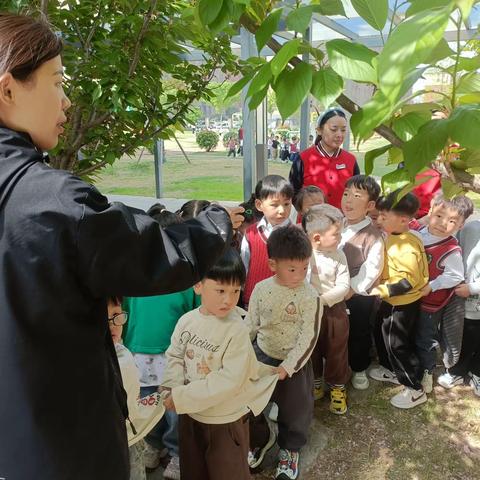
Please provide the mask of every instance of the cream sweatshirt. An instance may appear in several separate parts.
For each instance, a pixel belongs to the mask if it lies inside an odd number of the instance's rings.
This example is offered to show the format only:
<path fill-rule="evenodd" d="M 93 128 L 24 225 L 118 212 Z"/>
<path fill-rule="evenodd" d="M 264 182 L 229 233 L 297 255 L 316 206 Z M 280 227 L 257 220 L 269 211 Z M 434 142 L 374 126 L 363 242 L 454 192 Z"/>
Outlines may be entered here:
<path fill-rule="evenodd" d="M 172 335 L 171 344 L 166 353 L 168 365 L 163 378 L 162 386 L 171 388 L 173 401 L 178 414 L 187 414 L 199 422 L 210 424 L 222 424 L 234 422 L 250 411 L 257 415 L 261 413 L 270 399 L 278 379 L 272 368 L 258 362 L 250 341 L 248 330 L 242 318 L 247 312 L 237 307 L 224 318 L 202 314 L 198 308 L 181 317 Z"/>

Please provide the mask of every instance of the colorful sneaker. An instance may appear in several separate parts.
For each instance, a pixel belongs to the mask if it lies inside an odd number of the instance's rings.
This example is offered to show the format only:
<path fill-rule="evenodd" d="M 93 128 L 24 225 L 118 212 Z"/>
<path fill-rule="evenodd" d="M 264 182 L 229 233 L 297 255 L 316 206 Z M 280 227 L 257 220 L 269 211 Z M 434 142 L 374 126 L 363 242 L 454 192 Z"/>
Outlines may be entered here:
<path fill-rule="evenodd" d="M 471 373 L 471 377 L 470 384 L 474 391 L 475 395 L 480 396 L 480 376 L 479 376 L 472 374 Z"/>
<path fill-rule="evenodd" d="M 427 370 L 425 370 L 423 376 L 421 383 L 423 388 L 424 392 L 428 394 L 432 392 L 433 388 L 433 374 L 431 373 Z"/>
<path fill-rule="evenodd" d="M 170 461 L 165 469 L 163 473 L 163 477 L 164 479 L 175 480 L 181 480 L 180 470 L 179 457 L 177 456 L 172 456 Z"/>
<path fill-rule="evenodd" d="M 322 399 L 325 395 L 325 391 L 323 385 L 323 380 L 324 379 L 320 378 L 314 380 L 314 401 Z"/>
<path fill-rule="evenodd" d="M 347 405 L 347 395 L 346 390 L 344 386 L 332 386 L 330 392 L 330 406 L 329 408 L 332 413 L 339 415 L 345 414 L 348 408 Z"/>
<path fill-rule="evenodd" d="M 268 416 L 268 418 L 272 421 L 276 423 L 278 419 L 278 415 L 279 409 L 278 411 L 278 406 L 276 403 L 272 403 L 271 406 Z"/>
<path fill-rule="evenodd" d="M 160 465 L 162 458 L 165 458 L 168 453 L 167 449 L 160 450 L 156 448 L 145 442 L 146 446 L 145 445 L 144 456 L 145 468 L 149 471 L 155 470 Z"/>
<path fill-rule="evenodd" d="M 353 387 L 357 390 L 364 390 L 368 389 L 369 385 L 369 381 L 368 379 L 366 370 L 359 372 L 354 372 L 351 381 Z"/>
<path fill-rule="evenodd" d="M 369 370 L 369 376 L 375 380 L 385 382 L 389 382 L 397 385 L 401 385 L 400 384 L 395 374 L 395 373 L 380 365 Z"/>
<path fill-rule="evenodd" d="M 279 453 L 279 461 L 277 467 L 276 473 L 275 480 L 294 480 L 298 478 L 299 474 L 299 452 L 295 452 L 290 450 L 281 449 Z"/>
<path fill-rule="evenodd" d="M 247 461 L 250 469 L 255 469 L 260 466 L 264 459 L 266 454 L 274 445 L 276 441 L 276 436 L 275 432 L 267 419 L 267 423 L 269 430 L 269 438 L 267 442 L 264 446 L 260 447 L 256 447 L 253 451 L 251 449 L 248 453 L 248 457 Z"/>
<path fill-rule="evenodd" d="M 438 377 L 438 384 L 445 388 L 446 389 L 450 389 L 457 385 L 459 385 L 463 384 L 464 380 L 465 379 L 461 376 L 455 375 L 451 375 L 450 373 L 446 372 Z"/>
<path fill-rule="evenodd" d="M 427 396 L 423 389 L 419 390 L 415 390 L 408 387 L 405 387 L 402 391 L 391 398 L 390 403 L 394 406 L 401 409 L 408 409 L 413 408 L 423 403 L 427 402 Z"/>

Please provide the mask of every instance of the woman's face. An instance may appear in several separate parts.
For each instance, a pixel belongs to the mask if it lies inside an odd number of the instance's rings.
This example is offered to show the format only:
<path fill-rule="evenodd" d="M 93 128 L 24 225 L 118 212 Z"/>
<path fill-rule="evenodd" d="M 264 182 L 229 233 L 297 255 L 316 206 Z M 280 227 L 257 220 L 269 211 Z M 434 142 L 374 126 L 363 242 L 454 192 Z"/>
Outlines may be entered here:
<path fill-rule="evenodd" d="M 63 125 L 66 121 L 65 111 L 70 107 L 71 103 L 64 93 L 63 86 L 63 68 L 60 55 L 40 65 L 30 80 L 24 82 L 16 80 L 9 73 L 1 78 L 2 98 L 0 110 L 0 117 L 4 125 L 14 130 L 28 133 L 37 147 L 43 150 L 53 149 L 57 145 L 59 135 L 63 133 Z"/>
<path fill-rule="evenodd" d="M 341 147 L 344 141 L 347 129 L 347 120 L 339 115 L 332 117 L 322 126 L 317 128 L 317 133 L 322 136 L 322 143 L 328 148 L 334 150 Z"/>

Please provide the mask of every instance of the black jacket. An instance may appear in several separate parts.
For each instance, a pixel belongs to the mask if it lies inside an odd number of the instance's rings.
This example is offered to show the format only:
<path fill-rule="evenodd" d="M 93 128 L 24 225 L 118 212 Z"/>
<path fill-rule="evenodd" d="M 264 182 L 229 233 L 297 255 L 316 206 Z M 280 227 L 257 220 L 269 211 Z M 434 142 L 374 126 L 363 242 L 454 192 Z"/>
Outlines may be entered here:
<path fill-rule="evenodd" d="M 231 234 L 231 224 L 226 212 L 218 207 L 211 207 L 191 221 L 162 230 L 159 225 L 143 212 L 118 203 L 112 205 L 92 186 L 66 172 L 52 169 L 43 163 L 41 153 L 36 150 L 27 135 L 0 128 L 0 476 L 12 480 L 127 480 L 129 475 L 128 454 L 125 425 L 126 404 L 115 354 L 107 323 L 106 300 L 107 296 L 137 296 L 170 293 L 188 288 L 200 279 L 222 252 Z"/>

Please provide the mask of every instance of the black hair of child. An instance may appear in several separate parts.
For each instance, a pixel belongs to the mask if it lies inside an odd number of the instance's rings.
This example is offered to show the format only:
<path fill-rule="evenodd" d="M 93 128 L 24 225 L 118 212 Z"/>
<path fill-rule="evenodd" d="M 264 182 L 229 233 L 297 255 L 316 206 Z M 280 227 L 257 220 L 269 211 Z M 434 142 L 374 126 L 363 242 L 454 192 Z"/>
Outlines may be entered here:
<path fill-rule="evenodd" d="M 391 211 L 397 214 L 402 215 L 406 215 L 412 217 L 416 214 L 420 206 L 419 200 L 413 193 L 409 192 L 405 195 L 398 201 L 397 198 L 402 189 L 397 189 L 385 197 L 383 204 L 383 210 Z"/>
<path fill-rule="evenodd" d="M 255 194 L 252 194 L 250 198 L 245 202 L 240 203 L 239 206 L 243 207 L 245 211 L 242 213 L 244 220 L 247 224 L 253 223 L 259 221 L 263 217 L 263 213 L 256 209 L 255 202 Z"/>
<path fill-rule="evenodd" d="M 255 190 L 255 198 L 258 200 L 265 200 L 270 197 L 275 196 L 282 196 L 289 199 L 293 199 L 294 191 L 293 186 L 283 177 L 279 175 L 267 175 L 261 180 L 257 184 Z"/>
<path fill-rule="evenodd" d="M 212 203 L 206 200 L 191 200 L 183 204 L 180 209 L 175 212 L 177 214 L 184 220 L 188 220 L 196 217 L 202 211 Z"/>
<path fill-rule="evenodd" d="M 238 252 L 232 248 L 228 248 L 224 253 L 205 275 L 205 279 L 210 279 L 223 284 L 236 285 L 242 285 L 245 283 L 246 275 L 246 271 L 242 260 Z"/>
<path fill-rule="evenodd" d="M 291 225 L 274 229 L 267 241 L 268 258 L 275 260 L 304 260 L 310 258 L 312 254 L 312 246 L 305 232 L 296 226 Z"/>
<path fill-rule="evenodd" d="M 373 177 L 361 174 L 350 177 L 346 182 L 345 187 L 346 188 L 354 187 L 360 190 L 364 190 L 368 193 L 369 201 L 377 201 L 380 195 L 381 191 L 380 185 L 377 182 Z"/>
<path fill-rule="evenodd" d="M 387 209 L 385 204 L 386 200 L 386 197 L 384 196 L 380 196 L 377 200 L 375 206 L 376 210 L 381 211 L 386 211 Z"/>
<path fill-rule="evenodd" d="M 293 203 L 295 208 L 297 212 L 301 212 L 303 205 L 304 200 L 306 196 L 313 195 L 321 194 L 325 200 L 325 194 L 321 188 L 314 185 L 308 185 L 310 186 L 305 186 L 301 188 L 295 196 Z"/>
<path fill-rule="evenodd" d="M 331 109 L 329 110 L 328 110 L 321 116 L 317 122 L 317 128 L 321 128 L 325 125 L 327 121 L 336 116 L 339 116 L 343 118 L 347 118 L 345 114 L 342 110 L 338 109 Z M 315 145 L 318 145 L 321 139 L 322 138 L 320 134 L 318 134 L 315 140 Z"/>
<path fill-rule="evenodd" d="M 151 217 L 159 223 L 161 227 L 166 227 L 170 225 L 178 224 L 183 222 L 182 218 L 177 214 L 167 210 L 164 204 L 157 203 L 151 206 L 147 213 Z"/>

